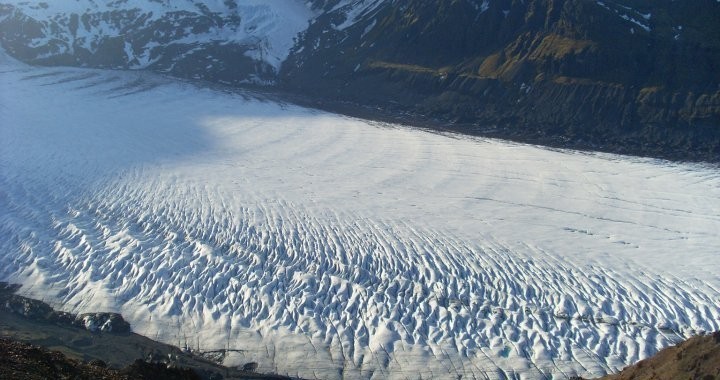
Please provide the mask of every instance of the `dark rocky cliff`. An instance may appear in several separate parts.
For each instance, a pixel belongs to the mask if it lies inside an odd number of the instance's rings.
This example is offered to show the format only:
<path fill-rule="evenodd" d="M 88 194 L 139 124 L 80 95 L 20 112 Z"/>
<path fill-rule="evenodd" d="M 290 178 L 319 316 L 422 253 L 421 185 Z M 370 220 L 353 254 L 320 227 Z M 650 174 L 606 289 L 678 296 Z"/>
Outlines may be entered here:
<path fill-rule="evenodd" d="M 720 157 L 720 3 L 713 1 L 638 1 L 600 2 L 581 0 L 476 1 L 420 1 L 411 0 L 380 5 L 345 29 L 337 26 L 347 21 L 340 10 L 322 15 L 311 25 L 283 67 L 282 80 L 290 89 L 309 92 L 332 99 L 380 105 L 462 123 L 455 127 L 462 132 L 488 133 L 536 142 L 664 157 L 718 161 Z"/>
<path fill-rule="evenodd" d="M 720 331 L 707 335 L 695 336 L 675 346 L 664 349 L 653 356 L 625 368 L 619 373 L 605 376 L 601 380 L 668 380 L 683 379 L 714 380 L 720 378 Z"/>

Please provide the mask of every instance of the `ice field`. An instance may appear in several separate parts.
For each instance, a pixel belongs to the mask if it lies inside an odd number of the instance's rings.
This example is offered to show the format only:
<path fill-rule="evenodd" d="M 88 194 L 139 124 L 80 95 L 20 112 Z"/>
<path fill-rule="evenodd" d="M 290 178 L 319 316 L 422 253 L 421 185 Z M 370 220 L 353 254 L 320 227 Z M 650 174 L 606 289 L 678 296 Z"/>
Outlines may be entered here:
<path fill-rule="evenodd" d="M 617 370 L 693 334 L 720 329 L 720 170 L 710 165 L 672 163 L 658 160 L 554 150 L 499 141 L 446 135 L 330 114 L 269 100 L 249 93 L 200 86 L 146 73 L 65 68 L 32 68 L 2 56 L 0 63 L 0 279 L 23 284 L 22 292 L 69 311 L 120 311 L 137 332 L 169 343 L 206 351 L 226 349 L 225 364 L 234 365 L 257 361 L 261 371 L 325 379 L 341 378 L 534 379 L 600 375 Z"/>

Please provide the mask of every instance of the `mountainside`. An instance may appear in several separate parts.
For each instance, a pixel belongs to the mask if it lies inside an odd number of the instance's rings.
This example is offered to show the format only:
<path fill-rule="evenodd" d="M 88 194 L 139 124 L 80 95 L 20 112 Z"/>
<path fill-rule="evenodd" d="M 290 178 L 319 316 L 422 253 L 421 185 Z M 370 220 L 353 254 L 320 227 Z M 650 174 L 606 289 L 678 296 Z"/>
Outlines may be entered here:
<path fill-rule="evenodd" d="M 603 377 L 602 380 L 651 380 L 656 379 L 660 380 L 689 379 L 716 379 L 720 377 L 720 331 L 715 333 L 693 337 L 677 345 L 662 350 L 652 357 L 641 361 L 633 365 L 629 366 L 619 373 Z"/>
<path fill-rule="evenodd" d="M 202 380 L 202 378 L 190 370 L 184 369 L 169 368 L 164 365 L 147 363 L 141 360 L 122 370 L 106 368 L 103 362 L 86 363 L 66 357 L 61 351 L 50 351 L 42 347 L 28 344 L 0 337 L 0 376 L 6 380 L 62 380 L 67 379 L 84 380 Z"/>
<path fill-rule="evenodd" d="M 280 65 L 285 59 L 296 34 L 305 28 L 313 13 L 300 2 L 268 3 L 262 0 L 242 1 L 153 0 L 139 2 L 126 0 L 114 1 L 79 0 L 56 2 L 0 1 L 0 40 L 9 53 L 28 62 L 44 65 L 75 65 L 105 68 L 148 69 L 186 77 L 194 77 L 231 84 L 273 82 Z"/>
<path fill-rule="evenodd" d="M 253 367 L 253 363 L 232 368 L 224 367 L 215 362 L 218 352 L 200 352 L 198 347 L 191 347 L 187 344 L 182 348 L 161 343 L 131 332 L 130 326 L 120 315 L 102 312 L 95 312 L 77 316 L 54 309 L 47 303 L 14 294 L 20 288 L 0 281 L 0 378 L 4 380 L 53 379 L 96 380 L 100 379 L 135 380 L 143 379 L 156 380 L 168 379 L 177 380 L 184 379 L 289 380 L 286 376 L 266 374 L 246 370 Z M 94 327 L 88 324 L 77 324 L 77 320 L 87 320 L 89 316 L 100 317 L 109 315 L 115 317 L 113 323 Z"/>
<path fill-rule="evenodd" d="M 402 110 L 408 109 L 433 117 L 474 124 L 455 127 L 469 133 L 483 132 L 544 142 L 662 156 L 713 159 L 720 156 L 720 1 L 679 1 L 489 0 L 423 1 L 376 1 L 359 13 L 349 5 L 325 12 L 310 26 L 283 66 L 283 82 L 292 88 L 361 103 L 372 103 Z"/>
<path fill-rule="evenodd" d="M 330 101 L 350 102 L 454 122 L 450 128 L 464 133 L 494 135 L 542 143 L 674 158 L 720 160 L 720 12 L 720 2 L 713 0 L 674 1 L 502 0 L 326 0 L 270 2 L 248 1 L 153 0 L 148 2 L 80 0 L 73 2 L 2 1 L 0 7 L 0 43 L 13 55 L 31 63 L 138 69 L 142 68 L 230 84 L 256 83 L 280 85 L 285 90 Z"/>

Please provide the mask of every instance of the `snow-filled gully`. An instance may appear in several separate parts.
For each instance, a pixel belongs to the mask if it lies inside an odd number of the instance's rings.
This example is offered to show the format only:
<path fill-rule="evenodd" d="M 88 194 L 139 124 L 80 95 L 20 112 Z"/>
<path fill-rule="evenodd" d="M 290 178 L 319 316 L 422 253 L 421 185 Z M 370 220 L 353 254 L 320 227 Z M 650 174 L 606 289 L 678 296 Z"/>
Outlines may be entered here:
<path fill-rule="evenodd" d="M 202 88 L 149 74 L 58 68 L 30 68 L 3 57 L 0 72 L 0 279 L 24 284 L 23 291 L 71 311 L 115 310 L 122 312 L 138 332 L 170 343 L 204 350 L 227 349 L 226 364 L 258 361 L 260 369 L 310 378 L 561 378 L 599 375 L 617 370 L 691 334 L 719 329 L 720 176 L 716 167 L 545 149 L 497 141 L 448 136 L 338 116 L 269 101 L 250 94 Z"/>

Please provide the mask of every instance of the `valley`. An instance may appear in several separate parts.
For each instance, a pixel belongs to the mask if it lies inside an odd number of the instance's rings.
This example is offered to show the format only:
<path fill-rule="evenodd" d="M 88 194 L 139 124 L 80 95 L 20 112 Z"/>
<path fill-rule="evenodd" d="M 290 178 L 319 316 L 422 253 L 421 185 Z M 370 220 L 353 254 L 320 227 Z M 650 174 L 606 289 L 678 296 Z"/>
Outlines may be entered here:
<path fill-rule="evenodd" d="M 29 66 L 3 54 L 0 64 L 0 280 L 24 285 L 19 292 L 70 312 L 97 311 L 121 312 L 139 334 L 181 347 L 188 345 L 204 350 L 228 349 L 224 365 L 259 362 L 261 371 L 311 378 L 414 378 L 473 377 L 490 379 L 594 377 L 613 372 L 693 335 L 720 329 L 720 268 L 716 259 L 720 226 L 720 176 L 715 165 L 547 148 L 498 140 L 420 130 L 404 125 L 369 121 L 298 106 L 242 89 L 213 88 L 148 72 Z"/>

